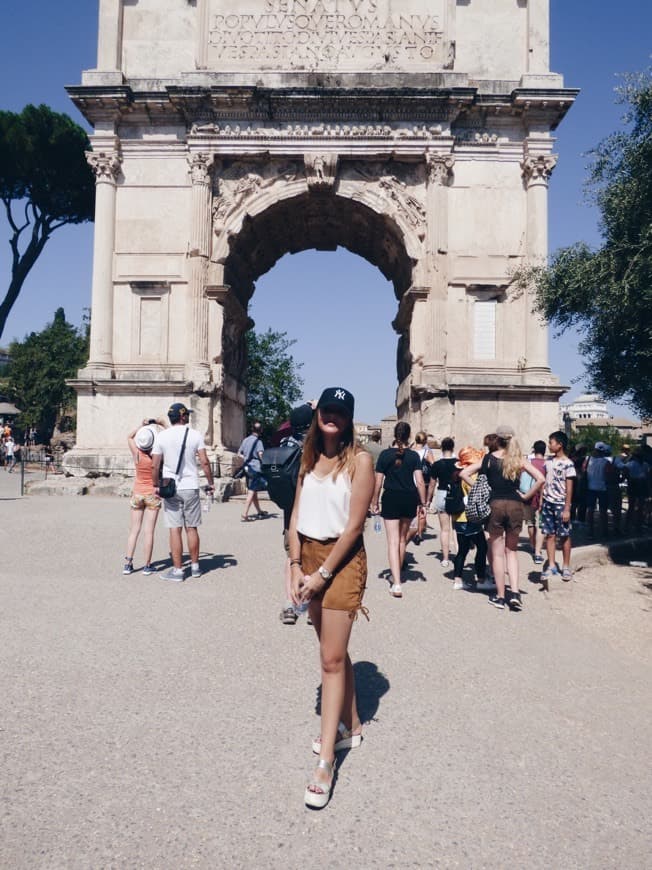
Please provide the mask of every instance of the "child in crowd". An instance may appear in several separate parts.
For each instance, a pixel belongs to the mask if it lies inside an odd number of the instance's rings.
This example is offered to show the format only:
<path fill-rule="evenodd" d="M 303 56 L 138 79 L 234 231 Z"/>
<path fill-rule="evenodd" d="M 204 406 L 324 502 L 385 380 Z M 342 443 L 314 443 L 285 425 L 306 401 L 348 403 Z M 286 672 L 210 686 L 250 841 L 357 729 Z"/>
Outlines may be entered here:
<path fill-rule="evenodd" d="M 572 572 L 570 567 L 571 551 L 571 525 L 570 521 L 573 486 L 573 480 L 576 476 L 575 464 L 566 455 L 568 439 L 564 432 L 556 431 L 549 436 L 548 448 L 553 458 L 545 461 L 546 480 L 543 492 L 541 515 L 541 529 L 546 538 L 548 565 L 541 578 L 546 588 L 552 575 L 559 575 L 556 562 L 556 539 L 561 543 L 563 560 L 561 575 L 562 580 L 567 581 L 572 580 Z"/>

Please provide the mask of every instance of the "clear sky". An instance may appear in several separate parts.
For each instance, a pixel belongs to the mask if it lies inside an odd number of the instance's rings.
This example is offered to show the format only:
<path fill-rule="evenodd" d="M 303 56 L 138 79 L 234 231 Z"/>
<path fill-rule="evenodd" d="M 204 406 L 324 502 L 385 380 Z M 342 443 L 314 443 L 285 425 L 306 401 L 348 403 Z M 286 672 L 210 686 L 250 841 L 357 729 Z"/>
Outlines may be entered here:
<path fill-rule="evenodd" d="M 293 349 L 297 360 L 302 361 L 306 396 L 314 396 L 323 386 L 342 382 L 357 396 L 356 419 L 374 422 L 394 411 L 396 336 L 390 325 L 397 311 L 393 290 L 374 266 L 340 248 L 334 253 L 309 251 L 285 257 L 259 281 L 249 310 L 258 330 L 283 330 L 297 342 Z M 596 210 L 584 200 L 583 185 L 586 178 L 587 152 L 620 124 L 622 109 L 613 102 L 619 74 L 642 70 L 650 65 L 652 49 L 652 0 L 634 0 L 618 5 L 587 0 L 551 0 L 551 69 L 564 75 L 565 85 L 582 89 L 578 100 L 558 130 L 556 152 L 561 156 L 550 185 L 550 250 L 582 239 L 595 246 L 600 242 Z M 95 67 L 98 0 L 32 0 L 6 9 L 0 34 L 0 108 L 18 111 L 28 103 L 45 103 L 86 125 L 66 95 L 64 85 L 80 83 L 81 70 Z M 83 309 L 91 304 L 92 225 L 60 229 L 54 234 L 29 277 L 10 316 L 2 345 L 43 327 L 62 304 L 71 323 L 81 324 Z M 566 397 L 574 397 L 584 390 L 575 336 L 551 337 L 551 367 L 563 383 L 573 387 Z M 320 303 L 326 293 L 353 316 L 342 319 L 348 330 L 332 335 L 322 329 Z M 8 225 L 0 218 L 0 289 L 3 294 L 9 272 Z M 329 373 L 323 371 L 324 351 L 329 354 Z"/>

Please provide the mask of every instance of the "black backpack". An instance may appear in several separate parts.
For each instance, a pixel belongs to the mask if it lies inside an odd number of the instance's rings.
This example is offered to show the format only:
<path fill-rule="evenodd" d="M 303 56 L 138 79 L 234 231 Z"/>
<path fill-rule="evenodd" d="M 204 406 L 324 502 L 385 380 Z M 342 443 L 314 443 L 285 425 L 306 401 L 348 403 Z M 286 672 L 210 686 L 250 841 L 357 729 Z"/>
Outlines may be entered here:
<path fill-rule="evenodd" d="M 464 512 L 465 506 L 463 492 L 461 483 L 459 479 L 454 479 L 448 485 L 447 490 L 447 494 L 445 498 L 445 510 L 447 514 L 454 515 L 458 515 Z"/>
<path fill-rule="evenodd" d="M 266 448 L 263 453 L 261 460 L 261 473 L 267 482 L 267 491 L 270 498 L 277 506 L 284 510 L 289 510 L 293 507 L 302 454 L 302 444 L 290 436 L 283 439 L 279 446 Z"/>
<path fill-rule="evenodd" d="M 432 464 L 426 459 L 426 454 L 430 451 L 426 450 L 423 457 L 421 459 L 421 469 L 425 485 L 427 486 L 431 479 Z"/>

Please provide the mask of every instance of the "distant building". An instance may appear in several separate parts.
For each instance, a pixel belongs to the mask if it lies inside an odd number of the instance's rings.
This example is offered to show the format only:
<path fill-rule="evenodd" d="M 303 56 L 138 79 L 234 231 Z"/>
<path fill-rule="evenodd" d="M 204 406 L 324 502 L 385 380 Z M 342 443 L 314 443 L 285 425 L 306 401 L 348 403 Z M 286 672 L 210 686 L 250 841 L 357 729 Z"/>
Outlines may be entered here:
<path fill-rule="evenodd" d="M 567 414 L 574 424 L 580 421 L 594 421 L 594 425 L 606 425 L 609 418 L 606 402 L 596 394 L 583 394 L 574 401 L 566 405 L 560 405 L 560 420 L 563 421 Z"/>
<path fill-rule="evenodd" d="M 363 445 L 369 442 L 373 433 L 381 431 L 381 426 L 378 424 L 368 424 L 366 423 L 354 422 L 354 427 L 356 438 Z"/>

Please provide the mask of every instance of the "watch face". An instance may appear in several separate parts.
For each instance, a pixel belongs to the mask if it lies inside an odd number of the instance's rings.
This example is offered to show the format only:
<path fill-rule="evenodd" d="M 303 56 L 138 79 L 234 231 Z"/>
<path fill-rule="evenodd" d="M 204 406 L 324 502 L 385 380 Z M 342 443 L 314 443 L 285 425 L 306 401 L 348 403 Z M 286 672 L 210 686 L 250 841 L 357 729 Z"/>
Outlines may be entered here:
<path fill-rule="evenodd" d="M 332 573 L 330 572 L 322 566 L 318 569 L 321 576 L 326 580 L 327 580 L 331 579 L 332 575 Z"/>

